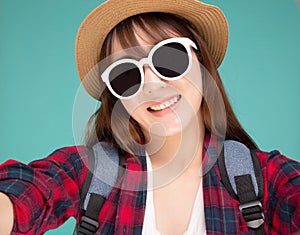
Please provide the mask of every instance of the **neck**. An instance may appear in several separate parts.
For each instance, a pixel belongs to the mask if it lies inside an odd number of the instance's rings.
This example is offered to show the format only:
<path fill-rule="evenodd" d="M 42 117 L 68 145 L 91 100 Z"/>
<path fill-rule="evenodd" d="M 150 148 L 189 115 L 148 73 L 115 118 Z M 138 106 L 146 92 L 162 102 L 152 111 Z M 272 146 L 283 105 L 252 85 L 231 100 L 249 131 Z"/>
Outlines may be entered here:
<path fill-rule="evenodd" d="M 201 115 L 197 115 L 188 125 L 185 129 L 175 135 L 162 137 L 154 135 L 150 135 L 150 140 L 146 146 L 146 150 L 150 157 L 152 167 L 155 172 L 156 178 L 161 182 L 156 182 L 160 185 L 168 182 L 178 176 L 185 171 L 189 169 L 196 169 L 200 171 L 202 159 L 202 152 L 204 137 L 205 130 L 203 122 Z"/>

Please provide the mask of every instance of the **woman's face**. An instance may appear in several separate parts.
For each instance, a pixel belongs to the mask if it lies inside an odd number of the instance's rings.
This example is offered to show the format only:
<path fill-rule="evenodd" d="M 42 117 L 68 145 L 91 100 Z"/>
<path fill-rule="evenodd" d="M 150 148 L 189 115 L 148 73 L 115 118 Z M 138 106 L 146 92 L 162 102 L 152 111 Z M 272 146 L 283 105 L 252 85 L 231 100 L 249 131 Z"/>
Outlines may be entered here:
<path fill-rule="evenodd" d="M 121 99 L 122 104 L 128 112 L 141 126 L 146 137 L 151 133 L 160 136 L 171 136 L 179 133 L 195 118 L 200 115 L 199 111 L 202 100 L 202 77 L 199 63 L 195 53 L 192 49 L 192 65 L 190 71 L 183 77 L 177 80 L 165 80 L 156 75 L 148 65 L 143 66 L 145 83 L 140 92 L 132 98 L 128 99 Z M 151 42 L 151 39 L 141 30 L 136 29 L 136 35 L 139 46 L 142 46 L 145 51 L 146 57 L 155 43 Z M 112 54 L 122 52 L 123 48 L 115 35 L 112 46 Z M 132 55 L 128 54 L 121 57 L 132 58 Z"/>

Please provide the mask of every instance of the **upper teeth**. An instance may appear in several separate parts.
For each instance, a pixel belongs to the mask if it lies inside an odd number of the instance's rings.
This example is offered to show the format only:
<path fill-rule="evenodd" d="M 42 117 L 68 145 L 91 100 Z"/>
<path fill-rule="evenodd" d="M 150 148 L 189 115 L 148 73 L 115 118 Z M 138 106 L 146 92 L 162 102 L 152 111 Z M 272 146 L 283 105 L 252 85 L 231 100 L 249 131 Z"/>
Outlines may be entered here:
<path fill-rule="evenodd" d="M 155 111 L 159 111 L 167 108 L 171 106 L 177 102 L 178 102 L 179 98 L 179 96 L 177 96 L 172 99 L 159 105 L 150 106 L 150 109 Z"/>

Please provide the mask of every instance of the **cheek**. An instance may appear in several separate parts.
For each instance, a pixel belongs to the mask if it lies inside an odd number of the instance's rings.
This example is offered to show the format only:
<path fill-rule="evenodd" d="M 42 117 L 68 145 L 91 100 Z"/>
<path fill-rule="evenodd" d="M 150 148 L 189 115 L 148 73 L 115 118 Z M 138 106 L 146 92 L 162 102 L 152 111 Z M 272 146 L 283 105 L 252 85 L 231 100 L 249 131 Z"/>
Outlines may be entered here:
<path fill-rule="evenodd" d="M 201 72 L 200 67 L 197 63 L 197 66 L 192 66 L 192 67 L 189 73 L 183 79 L 179 80 L 177 85 L 178 89 L 180 89 L 186 100 L 193 109 L 197 113 L 201 105 L 203 95 L 202 80 L 202 76 Z"/>
<path fill-rule="evenodd" d="M 198 113 L 202 102 L 202 93 L 199 89 L 199 87 L 197 87 L 191 82 L 187 80 L 186 80 L 182 86 L 184 89 L 182 90 L 182 94 L 184 98 L 185 104 L 185 113 L 193 112 L 195 116 Z"/>
<path fill-rule="evenodd" d="M 136 99 L 132 99 L 128 100 L 121 100 L 121 102 L 127 112 L 128 112 L 131 116 L 134 111 L 135 110 L 136 110 L 138 106 L 138 102 L 136 101 L 134 100 Z"/>
<path fill-rule="evenodd" d="M 187 75 L 186 76 L 187 79 L 190 84 L 190 90 L 191 88 L 194 92 L 198 91 L 198 93 L 202 95 L 202 75 L 201 66 L 202 66 L 196 58 L 196 56 L 193 56 L 193 63 L 191 69 Z"/>
<path fill-rule="evenodd" d="M 194 102 L 197 107 L 196 108 L 198 109 L 200 107 L 202 99 L 203 91 L 203 79 L 202 75 L 201 66 L 202 66 L 196 58 L 194 58 L 193 61 L 193 65 L 187 77 L 188 83 L 189 83 L 190 95 Z"/>
<path fill-rule="evenodd" d="M 140 124 L 143 119 L 143 111 L 147 110 L 146 109 L 141 103 L 138 99 L 131 99 L 129 100 L 122 100 L 121 102 L 125 109 L 132 118 L 134 118 Z"/>

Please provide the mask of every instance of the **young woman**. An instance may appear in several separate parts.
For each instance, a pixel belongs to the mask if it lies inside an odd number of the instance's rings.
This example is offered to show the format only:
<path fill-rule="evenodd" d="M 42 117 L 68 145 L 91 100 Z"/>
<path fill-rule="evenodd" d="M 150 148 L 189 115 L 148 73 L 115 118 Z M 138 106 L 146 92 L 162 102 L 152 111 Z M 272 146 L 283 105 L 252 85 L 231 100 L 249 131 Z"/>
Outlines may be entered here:
<path fill-rule="evenodd" d="M 87 131 L 87 146 L 68 147 L 57 150 L 46 158 L 25 165 L 16 161 L 7 161 L 0 166 L 0 213 L 7 221 L 0 225 L 0 234 L 41 234 L 60 225 L 71 216 L 79 220 L 82 215 L 80 208 L 80 195 L 88 170 L 88 148 L 93 149 L 97 157 L 100 142 L 102 147 L 115 150 L 118 156 L 125 156 L 125 172 L 108 194 L 98 218 L 97 234 L 251 234 L 255 232 L 249 228 L 239 208 L 240 202 L 230 196 L 222 183 L 217 158 L 223 154 L 224 140 L 234 140 L 253 150 L 262 170 L 264 195 L 261 201 L 265 218 L 261 229 L 267 234 L 290 234 L 300 232 L 300 164 L 275 151 L 268 153 L 257 150 L 257 146 L 240 125 L 230 105 L 217 70 L 225 54 L 228 36 L 226 19 L 221 11 L 216 7 L 193 0 L 172 0 L 126 1 L 109 0 L 93 11 L 84 21 L 78 33 L 76 48 L 77 67 L 82 84 L 90 95 L 101 102 L 101 106 L 91 118 Z"/>

